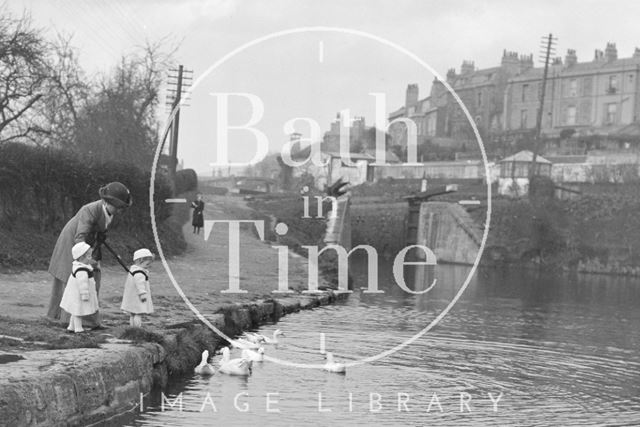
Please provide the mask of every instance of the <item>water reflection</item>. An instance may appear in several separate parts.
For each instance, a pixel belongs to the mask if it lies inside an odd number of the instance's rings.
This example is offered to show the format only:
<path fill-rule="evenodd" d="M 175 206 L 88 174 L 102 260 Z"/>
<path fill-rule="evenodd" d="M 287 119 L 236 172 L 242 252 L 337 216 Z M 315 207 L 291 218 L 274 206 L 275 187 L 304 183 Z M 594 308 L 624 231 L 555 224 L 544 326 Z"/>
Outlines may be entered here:
<path fill-rule="evenodd" d="M 159 390 L 148 401 L 149 410 L 128 422 L 132 425 L 299 425 L 303 424 L 368 425 L 558 425 L 569 426 L 602 425 L 637 425 L 640 418 L 640 289 L 634 279 L 617 277 L 568 275 L 545 271 L 502 269 L 479 269 L 458 303 L 434 329 L 413 344 L 376 362 L 352 367 L 344 377 L 310 369 L 297 369 L 266 362 L 255 367 L 253 376 L 244 380 L 217 374 L 210 379 L 187 378 L 172 385 L 164 392 L 173 398 L 181 392 L 191 407 L 186 412 L 162 411 Z M 324 333 L 327 348 L 343 361 L 355 360 L 382 352 L 419 332 L 446 306 L 469 275 L 469 266 L 405 267 L 406 284 L 414 291 L 424 290 L 437 278 L 437 285 L 424 295 L 411 295 L 396 285 L 390 264 L 380 263 L 379 282 L 384 294 L 364 294 L 360 288 L 367 286 L 366 265 L 357 261 L 351 266 L 355 291 L 346 302 L 285 317 L 277 325 L 288 334 L 282 345 L 267 349 L 268 355 L 302 363 L 320 363 L 319 335 Z M 276 393 L 280 412 L 267 412 L 267 394 Z M 471 395 L 470 411 L 460 411 L 460 393 Z M 239 412 L 233 403 L 237 393 L 250 408 L 249 412 Z M 218 410 L 198 411 L 208 393 Z M 408 411 L 398 411 L 398 395 L 409 395 Z M 371 411 L 370 395 L 380 395 L 381 411 Z M 502 393 L 502 398 L 495 412 L 491 401 Z M 433 395 L 437 394 L 442 411 L 432 404 Z M 267 325 L 261 331 L 268 334 L 276 327 Z M 319 393 L 323 409 L 331 408 L 331 412 L 318 410 Z"/>

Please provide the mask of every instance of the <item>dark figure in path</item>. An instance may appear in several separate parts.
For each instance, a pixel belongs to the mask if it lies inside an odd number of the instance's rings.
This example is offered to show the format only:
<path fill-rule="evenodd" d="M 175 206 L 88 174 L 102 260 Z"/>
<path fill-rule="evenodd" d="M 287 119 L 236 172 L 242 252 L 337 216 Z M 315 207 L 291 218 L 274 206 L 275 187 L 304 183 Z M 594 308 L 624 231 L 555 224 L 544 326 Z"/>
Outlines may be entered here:
<path fill-rule="evenodd" d="M 48 271 L 53 277 L 52 291 L 47 316 L 53 319 L 59 319 L 68 324 L 70 315 L 59 307 L 66 283 L 71 273 L 73 257 L 71 249 L 77 243 L 84 241 L 92 247 L 92 258 L 95 263 L 93 271 L 97 293 L 99 292 L 101 277 L 100 267 L 101 253 L 101 245 L 106 239 L 106 234 L 112 222 L 113 218 L 121 213 L 132 204 L 130 192 L 122 183 L 112 182 L 99 189 L 100 200 L 89 203 L 81 207 L 74 217 L 69 220 L 62 230 L 59 236 L 51 258 Z M 99 311 L 95 315 L 83 316 L 82 320 L 84 325 L 90 328 L 100 327 Z"/>
<path fill-rule="evenodd" d="M 205 204 L 202 200 L 202 193 L 196 193 L 196 200 L 191 203 L 191 207 L 194 209 L 192 218 L 193 234 L 199 234 L 200 230 L 204 225 L 203 213 Z"/>

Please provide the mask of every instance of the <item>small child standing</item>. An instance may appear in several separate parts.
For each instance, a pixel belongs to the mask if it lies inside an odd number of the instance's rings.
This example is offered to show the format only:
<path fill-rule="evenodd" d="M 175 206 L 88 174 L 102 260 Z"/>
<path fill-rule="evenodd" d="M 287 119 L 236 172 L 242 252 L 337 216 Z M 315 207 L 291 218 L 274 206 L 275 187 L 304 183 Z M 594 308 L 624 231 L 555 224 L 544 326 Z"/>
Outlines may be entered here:
<path fill-rule="evenodd" d="M 70 314 L 70 320 L 67 329 L 71 332 L 78 333 L 84 331 L 81 316 L 91 315 L 97 312 L 99 307 L 93 269 L 91 265 L 91 246 L 84 242 L 79 242 L 72 247 L 72 256 L 74 260 L 72 264 L 72 273 L 68 280 L 59 306 Z"/>
<path fill-rule="evenodd" d="M 153 313 L 154 309 L 153 304 L 151 299 L 150 286 L 148 278 L 149 273 L 148 268 L 154 259 L 153 254 L 147 249 L 143 248 L 135 251 L 133 257 L 134 263 L 131 267 L 125 283 L 121 308 L 130 314 L 130 326 L 140 327 L 142 323 L 141 315 Z"/>

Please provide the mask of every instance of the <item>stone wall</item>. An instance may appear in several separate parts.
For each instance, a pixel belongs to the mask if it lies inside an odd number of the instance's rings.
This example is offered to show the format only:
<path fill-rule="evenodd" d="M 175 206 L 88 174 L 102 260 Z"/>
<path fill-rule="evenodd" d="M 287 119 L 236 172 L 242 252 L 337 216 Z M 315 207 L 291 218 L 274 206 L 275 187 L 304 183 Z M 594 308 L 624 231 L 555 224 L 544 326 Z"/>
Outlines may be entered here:
<path fill-rule="evenodd" d="M 421 204 L 417 240 L 418 244 L 429 247 L 436 255 L 438 262 L 469 264 L 473 264 L 478 254 L 482 237 L 482 233 L 464 208 L 457 204 L 444 202 L 425 202 Z"/>
<path fill-rule="evenodd" d="M 408 211 L 408 202 L 383 202 L 377 203 L 373 202 L 359 203 L 355 198 L 351 207 L 352 245 L 367 244 L 375 248 L 382 257 L 393 258 L 405 246 Z"/>
<path fill-rule="evenodd" d="M 34 351 L 25 353 L 23 359 L 1 367 L 0 386 L 0 425 L 13 427 L 30 426 L 59 426 L 102 425 L 120 414 L 139 408 L 140 396 L 147 393 L 155 386 L 166 387 L 169 376 L 190 374 L 199 361 L 203 346 L 212 352 L 224 342 L 219 336 L 198 322 L 165 331 L 159 342 L 131 343 L 121 340 L 93 349 Z M 232 306 L 209 318 L 218 329 L 231 336 L 264 323 L 276 321 L 285 314 L 328 304 L 347 295 L 327 291 L 317 295 L 286 298 L 241 306 Z"/>

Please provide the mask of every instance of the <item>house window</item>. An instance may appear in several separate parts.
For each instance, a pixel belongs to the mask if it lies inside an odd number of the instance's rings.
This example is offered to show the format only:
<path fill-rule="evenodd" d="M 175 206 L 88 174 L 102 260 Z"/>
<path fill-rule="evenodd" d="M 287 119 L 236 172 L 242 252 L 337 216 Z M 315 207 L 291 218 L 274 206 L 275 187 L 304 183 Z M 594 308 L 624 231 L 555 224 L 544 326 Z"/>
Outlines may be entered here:
<path fill-rule="evenodd" d="M 577 80 L 575 79 L 571 79 L 569 83 L 569 97 L 576 97 L 577 95 Z"/>
<path fill-rule="evenodd" d="M 612 124 L 616 122 L 617 104 L 615 103 L 608 103 L 610 104 L 606 104 L 605 119 L 605 124 Z"/>
<path fill-rule="evenodd" d="M 522 89 L 521 97 L 521 101 L 524 102 L 526 99 L 527 95 L 526 95 L 529 89 L 529 85 L 527 84 L 523 84 Z"/>
<path fill-rule="evenodd" d="M 576 122 L 576 107 L 574 106 L 568 106 L 567 109 L 566 124 L 569 125 L 574 125 Z"/>
<path fill-rule="evenodd" d="M 609 84 L 607 89 L 607 93 L 616 93 L 617 91 L 617 75 L 613 75 L 609 76 Z"/>
<path fill-rule="evenodd" d="M 521 110 L 520 119 L 520 128 L 523 129 L 527 128 L 527 111 L 528 110 L 525 109 Z"/>
<path fill-rule="evenodd" d="M 477 95 L 477 106 L 482 106 L 482 92 L 478 92 Z"/>

